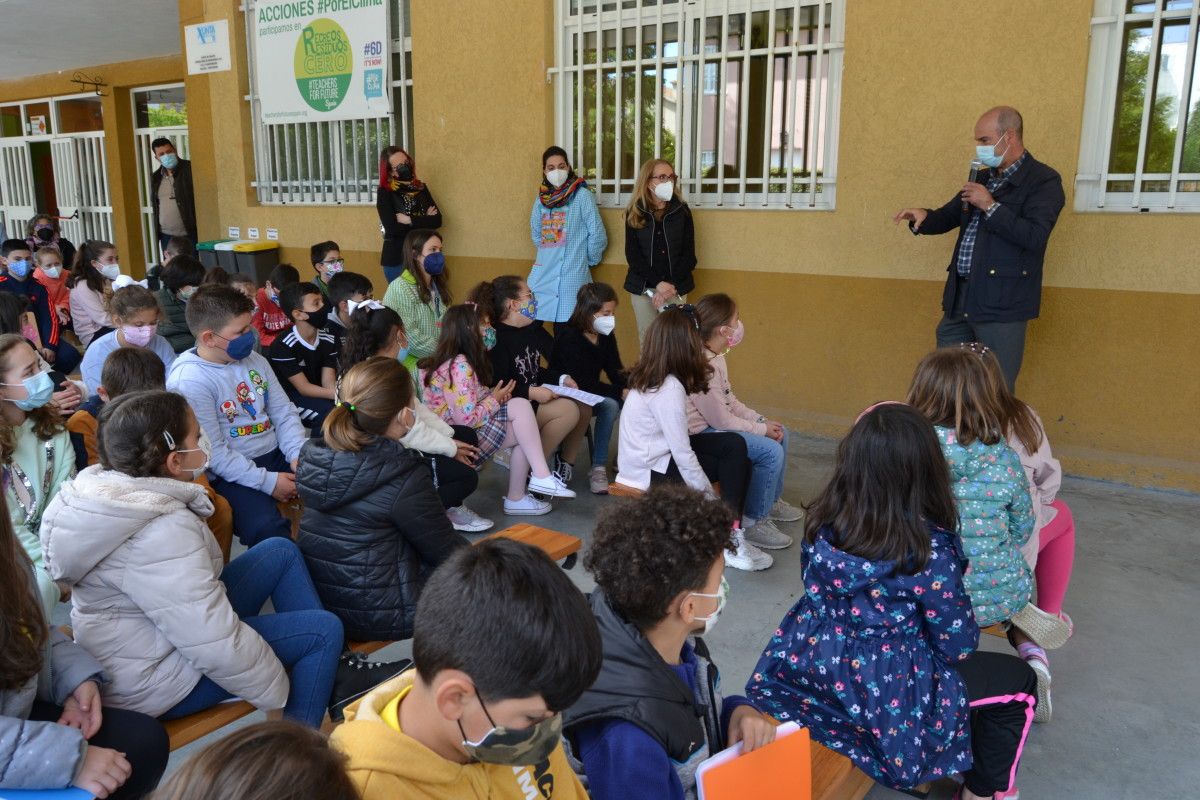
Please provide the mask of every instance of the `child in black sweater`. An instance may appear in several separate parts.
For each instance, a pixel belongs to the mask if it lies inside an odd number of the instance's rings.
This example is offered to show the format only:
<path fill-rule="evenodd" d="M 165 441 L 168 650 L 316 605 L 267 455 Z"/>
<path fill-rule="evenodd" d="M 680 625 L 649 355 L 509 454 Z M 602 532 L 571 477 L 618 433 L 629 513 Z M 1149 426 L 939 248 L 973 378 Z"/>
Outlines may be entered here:
<path fill-rule="evenodd" d="M 595 494 L 607 494 L 609 481 L 607 473 L 610 439 L 627 391 L 623 368 L 614 331 L 617 296 L 611 285 L 601 283 L 588 283 L 579 289 L 574 313 L 565 325 L 556 326 L 556 335 L 550 360 L 550 371 L 569 374 L 583 391 L 603 396 L 605 400 L 591 408 L 596 420 L 591 469 L 589 473 L 590 490 Z M 607 383 L 601 379 L 601 372 L 607 379 Z"/>
<path fill-rule="evenodd" d="M 480 284 L 470 293 L 470 301 L 475 303 L 478 312 L 489 317 L 496 331 L 496 342 L 489 352 L 494 380 L 501 382 L 516 381 L 512 396 L 526 398 L 534 405 L 544 453 L 549 463 L 554 455 L 553 471 L 568 486 L 574 474 L 574 463 L 591 419 L 591 407 L 554 393 L 557 386 L 580 388 L 571 375 L 546 367 L 554 345 L 553 337 L 536 318 L 536 300 L 525 281 L 517 276 L 502 276 Z"/>

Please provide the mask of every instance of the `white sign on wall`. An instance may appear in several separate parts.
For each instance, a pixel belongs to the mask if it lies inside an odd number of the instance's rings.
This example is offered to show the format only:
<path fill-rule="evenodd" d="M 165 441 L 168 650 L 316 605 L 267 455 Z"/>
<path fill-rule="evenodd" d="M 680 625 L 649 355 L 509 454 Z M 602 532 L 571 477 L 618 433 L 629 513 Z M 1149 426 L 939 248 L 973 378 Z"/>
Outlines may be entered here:
<path fill-rule="evenodd" d="M 185 26 L 185 40 L 188 74 L 199 74 L 231 70 L 231 65 L 228 20 L 223 19 Z"/>
<path fill-rule="evenodd" d="M 260 0 L 252 9 L 257 89 L 262 121 L 269 124 L 390 116 L 390 41 L 388 15 L 389 0 Z"/>

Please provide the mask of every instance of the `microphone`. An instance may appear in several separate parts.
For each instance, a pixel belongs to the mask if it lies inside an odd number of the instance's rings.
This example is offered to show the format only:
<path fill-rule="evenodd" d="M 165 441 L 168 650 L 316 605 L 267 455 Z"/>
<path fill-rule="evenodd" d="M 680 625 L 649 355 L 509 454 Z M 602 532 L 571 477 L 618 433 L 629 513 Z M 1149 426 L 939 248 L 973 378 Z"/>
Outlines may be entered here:
<path fill-rule="evenodd" d="M 984 165 L 980 160 L 976 159 L 971 161 L 968 182 L 977 182 L 978 176 L 980 171 Z M 962 212 L 965 213 L 969 211 L 970 205 L 965 198 L 962 202 Z"/>

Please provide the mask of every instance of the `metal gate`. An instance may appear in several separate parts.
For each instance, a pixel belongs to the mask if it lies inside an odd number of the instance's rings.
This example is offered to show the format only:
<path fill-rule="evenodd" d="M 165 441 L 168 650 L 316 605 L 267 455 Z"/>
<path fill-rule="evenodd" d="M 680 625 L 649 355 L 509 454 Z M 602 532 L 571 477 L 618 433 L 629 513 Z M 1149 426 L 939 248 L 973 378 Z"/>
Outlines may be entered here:
<path fill-rule="evenodd" d="M 3 225 L 8 238 L 25 238 L 25 227 L 36 212 L 34 207 L 35 197 L 31 159 L 28 145 L 22 136 L 21 140 L 0 142 L 0 221 Z"/>
<path fill-rule="evenodd" d="M 190 159 L 188 127 L 176 127 L 140 128 L 135 130 L 135 140 L 142 236 L 146 266 L 156 263 L 161 263 L 161 255 L 159 243 L 155 233 L 151 192 L 152 175 L 159 165 L 155 159 L 151 146 L 152 142 L 159 137 L 165 137 L 171 140 L 180 159 Z"/>
<path fill-rule="evenodd" d="M 77 244 L 89 239 L 113 241 L 113 219 L 106 160 L 106 143 L 104 132 L 89 132 L 56 137 L 51 140 L 51 152 L 57 200 L 61 219 L 60 226 L 64 236 Z"/>

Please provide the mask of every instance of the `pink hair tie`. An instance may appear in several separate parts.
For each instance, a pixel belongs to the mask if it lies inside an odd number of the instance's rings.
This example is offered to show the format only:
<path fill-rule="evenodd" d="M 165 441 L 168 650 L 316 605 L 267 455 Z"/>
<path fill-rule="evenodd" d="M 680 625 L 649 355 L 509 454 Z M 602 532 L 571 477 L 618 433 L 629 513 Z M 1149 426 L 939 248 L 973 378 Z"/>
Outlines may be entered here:
<path fill-rule="evenodd" d="M 872 404 L 861 412 L 857 417 L 855 421 L 855 425 L 860 421 L 868 414 L 874 410 L 884 406 L 893 405 L 908 405 L 902 401 L 886 400 Z"/>

